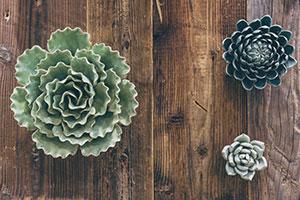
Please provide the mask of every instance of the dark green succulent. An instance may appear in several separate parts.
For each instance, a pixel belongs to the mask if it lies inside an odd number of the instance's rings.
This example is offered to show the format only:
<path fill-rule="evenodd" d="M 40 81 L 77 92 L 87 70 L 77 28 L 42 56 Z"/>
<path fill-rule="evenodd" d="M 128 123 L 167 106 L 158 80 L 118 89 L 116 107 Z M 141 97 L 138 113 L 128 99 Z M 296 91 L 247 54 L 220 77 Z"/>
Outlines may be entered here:
<path fill-rule="evenodd" d="M 226 165 L 225 167 L 227 174 L 231 176 L 240 175 L 242 179 L 247 180 L 252 180 L 254 176 L 256 171 L 264 170 L 267 166 L 267 161 L 263 155 L 265 148 L 265 146 L 263 142 L 256 140 L 250 141 L 250 137 L 245 134 L 241 134 L 235 138 L 233 143 L 231 145 L 227 145 L 223 148 L 222 153 L 223 157 L 226 161 Z"/>
<path fill-rule="evenodd" d="M 239 20 L 236 25 L 237 31 L 233 32 L 231 36 L 223 40 L 223 45 L 224 51 L 223 58 L 227 63 L 226 74 L 242 82 L 243 89 L 250 90 L 254 87 L 258 89 L 263 89 L 268 83 L 274 86 L 279 86 L 281 83 L 281 77 L 292 67 L 298 62 L 291 56 L 295 48 L 287 42 L 293 37 L 291 32 L 283 29 L 282 27 L 276 24 L 272 26 L 272 19 L 268 14 L 259 19 L 255 19 L 249 23 L 243 19 Z"/>
<path fill-rule="evenodd" d="M 123 57 L 104 44 L 96 44 L 92 45 L 89 41 L 89 35 L 78 28 L 66 28 L 62 30 L 58 30 L 52 34 L 48 42 L 48 51 L 44 50 L 38 46 L 34 46 L 30 49 L 25 50 L 23 54 L 18 57 L 16 67 L 16 78 L 20 85 L 15 88 L 11 97 L 11 108 L 14 112 L 14 116 L 20 125 L 34 131 L 32 138 L 38 149 L 43 149 L 45 153 L 55 157 L 65 158 L 69 155 L 74 155 L 79 148 L 84 156 L 92 155 L 97 156 L 120 141 L 122 130 L 119 124 L 126 125 L 131 124 L 131 117 L 135 115 L 138 103 L 135 99 L 137 95 L 134 84 L 127 80 L 126 76 L 130 70 Z"/>

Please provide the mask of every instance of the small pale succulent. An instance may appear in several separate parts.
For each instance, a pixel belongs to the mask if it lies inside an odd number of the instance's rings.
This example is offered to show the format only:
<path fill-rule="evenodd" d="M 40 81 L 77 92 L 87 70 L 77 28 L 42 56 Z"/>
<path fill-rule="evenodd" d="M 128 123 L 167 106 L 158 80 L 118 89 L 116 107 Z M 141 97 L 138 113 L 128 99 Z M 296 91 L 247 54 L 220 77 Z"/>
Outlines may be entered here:
<path fill-rule="evenodd" d="M 137 95 L 134 84 L 127 80 L 126 76 L 130 70 L 124 58 L 120 56 L 119 52 L 114 51 L 103 43 L 91 45 L 88 33 L 83 32 L 80 28 L 66 28 L 52 33 L 47 45 L 48 51 L 44 50 L 38 46 L 34 46 L 30 49 L 25 50 L 23 54 L 18 57 L 16 67 L 16 78 L 20 86 L 15 88 L 11 97 L 11 108 L 19 125 L 33 131 L 32 138 L 38 149 L 42 149 L 47 155 L 64 158 L 70 155 L 74 155 L 79 148 L 83 156 L 97 156 L 120 141 L 122 130 L 120 125 L 130 125 L 132 116 L 136 115 L 138 103 L 135 99 Z"/>
<path fill-rule="evenodd" d="M 240 81 L 244 89 L 249 90 L 253 88 L 264 89 L 267 83 L 274 86 L 280 86 L 282 76 L 292 67 L 298 62 L 291 56 L 295 48 L 287 42 L 293 37 L 291 32 L 283 29 L 282 27 L 276 24 L 272 26 L 272 19 L 268 14 L 259 19 L 256 19 L 250 22 L 250 23 L 243 19 L 239 20 L 236 25 L 237 31 L 233 32 L 231 36 L 223 40 L 223 45 L 224 51 L 223 58 L 227 63 L 226 70 L 226 74 Z"/>
<path fill-rule="evenodd" d="M 256 171 L 264 170 L 267 166 L 267 161 L 263 155 L 265 148 L 265 146 L 263 142 L 256 140 L 250 141 L 250 137 L 245 134 L 242 134 L 235 138 L 233 143 L 231 145 L 227 145 L 223 148 L 222 153 L 223 157 L 226 161 L 225 167 L 227 174 L 231 176 L 240 175 L 242 179 L 249 180 L 251 181 L 254 176 Z"/>

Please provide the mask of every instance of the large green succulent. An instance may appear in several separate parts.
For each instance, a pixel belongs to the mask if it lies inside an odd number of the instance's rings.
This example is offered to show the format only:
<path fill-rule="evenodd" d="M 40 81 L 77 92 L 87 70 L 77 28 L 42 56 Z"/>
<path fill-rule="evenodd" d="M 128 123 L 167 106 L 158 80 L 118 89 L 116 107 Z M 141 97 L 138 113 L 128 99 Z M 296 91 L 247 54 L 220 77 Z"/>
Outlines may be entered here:
<path fill-rule="evenodd" d="M 104 44 L 96 44 L 92 46 L 89 40 L 89 35 L 78 28 L 66 28 L 62 30 L 58 30 L 51 35 L 47 45 L 48 51 L 44 50 L 38 46 L 33 46 L 18 57 L 16 67 L 16 78 L 20 85 L 15 88 L 11 97 L 11 108 L 19 125 L 33 131 L 32 138 L 38 149 L 43 149 L 45 153 L 54 157 L 60 157 L 64 158 L 77 152 L 78 148 L 84 156 L 92 155 L 97 156 L 120 141 L 122 131 L 119 124 L 126 125 L 131 124 L 131 117 L 135 115 L 138 104 L 135 98 L 137 94 L 134 84 L 127 80 L 126 76 L 130 70 L 123 57 Z"/>

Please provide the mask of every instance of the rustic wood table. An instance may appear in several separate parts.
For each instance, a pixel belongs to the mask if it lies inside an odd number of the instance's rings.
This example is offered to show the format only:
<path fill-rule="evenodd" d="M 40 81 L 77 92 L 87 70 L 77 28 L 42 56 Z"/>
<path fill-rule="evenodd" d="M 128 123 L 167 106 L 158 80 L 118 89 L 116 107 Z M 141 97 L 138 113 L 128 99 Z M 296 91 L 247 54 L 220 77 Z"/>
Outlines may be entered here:
<path fill-rule="evenodd" d="M 222 59 L 221 41 L 235 29 L 235 23 L 239 18 L 253 19 L 266 14 L 272 15 L 275 22 L 294 32 L 292 44 L 296 45 L 295 57 L 300 60 L 300 0 L 119 0 L 0 0 L 0 180 L 0 199 L 102 199 L 165 200 L 169 199 L 238 200 L 300 200 L 300 73 L 298 65 L 289 71 L 280 88 L 268 87 L 262 91 L 244 92 L 240 83 L 225 76 L 225 63 Z M 10 109 L 10 95 L 16 83 L 14 66 L 17 58 L 24 50 L 35 44 L 45 47 L 51 32 L 67 26 L 80 27 L 91 34 L 92 42 L 105 42 L 121 52 L 127 59 L 132 69 L 129 77 L 138 87 L 140 106 L 131 126 L 125 129 L 121 142 L 114 148 L 96 158 L 92 157 L 86 158 L 78 154 L 63 160 L 46 156 L 35 148 L 29 132 L 17 125 Z M 252 137 L 266 142 L 266 156 L 269 165 L 268 169 L 257 174 L 252 182 L 246 182 L 237 177 L 227 177 L 224 167 L 225 163 L 221 156 L 221 150 L 224 145 L 232 142 L 233 138 L 242 132 L 246 132 Z"/>

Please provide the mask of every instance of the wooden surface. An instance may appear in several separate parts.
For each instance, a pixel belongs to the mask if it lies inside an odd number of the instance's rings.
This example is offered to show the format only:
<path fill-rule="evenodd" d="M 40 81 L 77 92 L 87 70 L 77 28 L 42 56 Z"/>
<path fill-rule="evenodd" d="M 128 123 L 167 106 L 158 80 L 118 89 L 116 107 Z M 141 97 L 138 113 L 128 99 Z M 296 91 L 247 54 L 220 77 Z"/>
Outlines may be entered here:
<path fill-rule="evenodd" d="M 110 0 L 0 0 L 0 174 L 0 199 L 107 199 L 160 200 L 176 199 L 231 200 L 300 200 L 300 71 L 297 65 L 284 77 L 281 88 L 268 87 L 262 91 L 245 92 L 239 83 L 225 76 L 225 63 L 222 59 L 221 41 L 235 29 L 235 22 L 241 18 L 253 19 L 268 13 L 273 16 L 274 21 L 293 31 L 294 35 L 292 42 L 296 47 L 295 57 L 300 60 L 300 1 L 294 0 Z M 139 95 L 140 106 L 131 126 L 126 128 L 120 143 L 114 148 L 96 158 L 85 158 L 79 154 L 64 160 L 56 159 L 46 156 L 35 148 L 29 133 L 23 128 L 18 127 L 9 108 L 10 102 L 9 97 L 16 84 L 14 76 L 16 59 L 24 50 L 35 44 L 45 47 L 50 34 L 55 30 L 67 26 L 74 27 L 78 26 L 90 33 L 92 42 L 104 42 L 121 52 L 127 59 L 131 67 L 130 79 L 136 84 Z M 248 132 L 250 137 L 266 141 L 266 157 L 269 163 L 268 169 L 257 174 L 252 182 L 246 182 L 237 177 L 226 176 L 224 167 L 225 163 L 220 154 L 221 149 L 241 132 Z"/>

